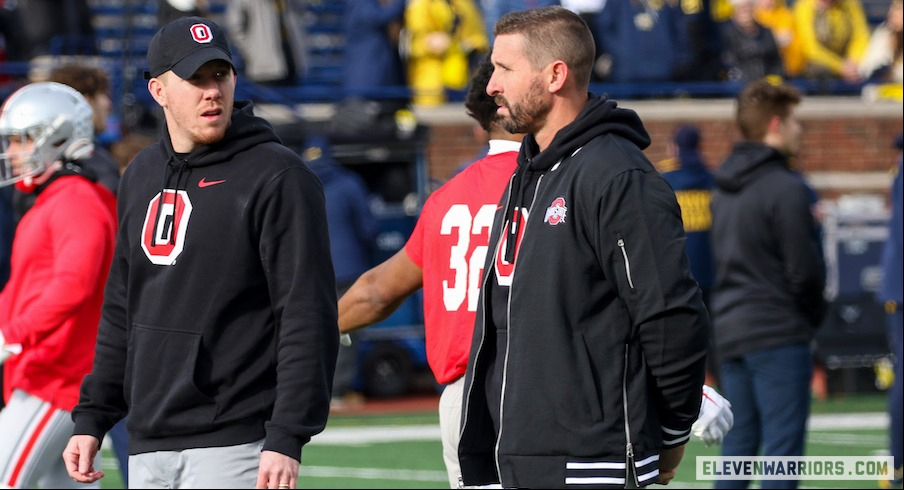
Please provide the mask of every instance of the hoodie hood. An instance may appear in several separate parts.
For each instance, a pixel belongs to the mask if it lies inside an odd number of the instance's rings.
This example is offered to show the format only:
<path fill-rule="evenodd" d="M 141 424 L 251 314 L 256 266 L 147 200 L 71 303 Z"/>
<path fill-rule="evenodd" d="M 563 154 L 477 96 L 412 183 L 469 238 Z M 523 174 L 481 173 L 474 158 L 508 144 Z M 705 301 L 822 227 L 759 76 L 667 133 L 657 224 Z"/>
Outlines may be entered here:
<path fill-rule="evenodd" d="M 519 167 L 526 164 L 532 171 L 545 171 L 566 156 L 570 155 L 589 141 L 598 136 L 611 133 L 626 138 L 641 149 L 647 148 L 651 142 L 650 138 L 636 112 L 631 110 L 618 108 L 616 102 L 605 97 L 589 94 L 588 102 L 573 122 L 559 130 L 547 149 L 541 152 L 532 133 L 525 136 L 518 159 Z"/>
<path fill-rule="evenodd" d="M 532 196 L 532 189 L 540 175 L 596 137 L 608 134 L 619 136 L 638 146 L 642 150 L 650 146 L 651 140 L 636 112 L 631 110 L 618 108 L 616 102 L 604 96 L 597 96 L 591 93 L 586 104 L 575 120 L 558 131 L 549 146 L 541 152 L 534 136 L 530 134 L 525 136 L 518 157 L 518 166 L 511 182 L 511 197 L 504 216 L 513 225 L 506 227 L 510 239 L 508 243 L 517 243 L 519 221 L 517 215 L 520 209 L 530 205 L 527 199 Z M 506 247 L 506 260 L 510 263 L 514 261 L 515 247 Z"/>
<path fill-rule="evenodd" d="M 725 192 L 734 193 L 738 192 L 755 181 L 768 171 L 776 169 L 789 170 L 789 163 L 787 157 L 774 148 L 759 142 L 740 142 L 735 145 L 730 155 L 716 173 L 716 186 Z"/>

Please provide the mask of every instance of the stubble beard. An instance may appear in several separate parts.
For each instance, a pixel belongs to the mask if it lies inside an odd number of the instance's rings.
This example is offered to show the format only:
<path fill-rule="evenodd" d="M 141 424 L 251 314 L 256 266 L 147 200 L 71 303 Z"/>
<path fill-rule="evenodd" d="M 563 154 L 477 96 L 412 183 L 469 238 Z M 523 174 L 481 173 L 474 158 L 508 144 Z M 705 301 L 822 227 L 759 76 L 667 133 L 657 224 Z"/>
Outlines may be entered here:
<path fill-rule="evenodd" d="M 502 96 L 496 96 L 497 103 L 508 109 L 508 115 L 501 118 L 501 124 L 504 129 L 511 133 L 533 133 L 539 129 L 540 122 L 543 121 L 550 110 L 550 105 L 543 99 L 544 89 L 540 84 L 535 82 L 531 84 L 530 88 L 523 100 L 512 104 Z"/>

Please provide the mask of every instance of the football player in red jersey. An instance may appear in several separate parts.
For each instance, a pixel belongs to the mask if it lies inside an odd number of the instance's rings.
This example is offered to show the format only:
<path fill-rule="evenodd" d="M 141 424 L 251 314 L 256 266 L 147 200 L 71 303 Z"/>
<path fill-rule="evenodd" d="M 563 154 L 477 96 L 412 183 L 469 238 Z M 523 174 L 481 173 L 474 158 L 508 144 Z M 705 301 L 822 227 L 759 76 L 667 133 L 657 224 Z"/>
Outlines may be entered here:
<path fill-rule="evenodd" d="M 514 169 L 522 135 L 509 133 L 497 125 L 496 104 L 484 91 L 493 70 L 492 65 L 486 60 L 473 75 L 465 103 L 468 113 L 490 136 L 488 153 L 485 157 L 469 165 L 429 196 L 424 205 L 414 229 L 405 246 L 391 258 L 363 274 L 339 300 L 339 326 L 341 332 L 350 332 L 384 320 L 410 295 L 423 287 L 426 345 L 428 363 L 437 382 L 444 385 L 439 408 L 444 458 L 451 487 L 457 488 L 459 477 L 457 447 L 462 395 L 461 387 L 466 367 L 489 231 L 499 199 Z"/>
<path fill-rule="evenodd" d="M 0 135 L 3 141 L 3 153 L 0 157 L 0 186 L 14 184 L 18 191 L 37 195 L 34 205 L 22 217 L 14 236 L 10 281 L 0 295 L 0 364 L 5 359 L 3 396 L 7 405 L 0 414 L 0 488 L 72 488 L 77 485 L 69 478 L 59 457 L 73 428 L 71 412 L 76 404 L 81 380 L 91 369 L 105 283 L 113 254 L 116 229 L 115 197 L 83 170 L 82 163 L 93 154 L 92 109 L 84 97 L 71 87 L 50 81 L 27 85 L 10 96 L 0 110 Z"/>

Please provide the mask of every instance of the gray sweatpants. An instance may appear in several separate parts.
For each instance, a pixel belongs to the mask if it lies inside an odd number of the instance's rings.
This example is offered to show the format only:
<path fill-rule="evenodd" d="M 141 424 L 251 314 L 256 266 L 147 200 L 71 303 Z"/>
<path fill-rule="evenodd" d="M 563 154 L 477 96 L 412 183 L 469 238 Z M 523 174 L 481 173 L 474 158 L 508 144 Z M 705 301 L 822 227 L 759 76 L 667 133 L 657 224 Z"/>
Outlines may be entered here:
<path fill-rule="evenodd" d="M 0 488 L 77 488 L 81 489 L 100 488 L 100 482 L 86 485 L 76 482 L 68 476 L 62 457 L 62 453 L 72 435 L 74 427 L 70 412 L 53 407 L 47 402 L 18 389 L 13 391 L 7 406 L 0 411 Z M 100 452 L 94 462 L 95 469 L 101 469 Z"/>
<path fill-rule="evenodd" d="M 161 451 L 129 455 L 129 487 L 150 489 L 173 488 L 189 489 L 196 488 L 254 488 L 257 482 L 260 454 L 264 443 L 263 439 L 255 442 L 234 446 L 188 449 L 180 451 Z"/>

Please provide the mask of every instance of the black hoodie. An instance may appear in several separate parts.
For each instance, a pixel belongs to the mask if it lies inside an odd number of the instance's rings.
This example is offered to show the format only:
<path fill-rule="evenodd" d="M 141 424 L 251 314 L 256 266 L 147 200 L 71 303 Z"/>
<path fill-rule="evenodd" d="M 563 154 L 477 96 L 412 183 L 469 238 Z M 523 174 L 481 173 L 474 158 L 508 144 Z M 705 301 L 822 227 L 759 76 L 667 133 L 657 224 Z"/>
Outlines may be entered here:
<path fill-rule="evenodd" d="M 532 135 L 524 138 L 517 170 L 494 220 L 465 385 L 462 437 L 459 450 L 463 479 L 466 486 L 501 481 L 503 487 L 554 488 L 565 486 L 568 478 L 585 487 L 607 480 L 612 488 L 624 488 L 627 464 L 635 464 L 640 486 L 656 481 L 659 451 L 686 443 L 700 405 L 709 322 L 700 291 L 691 275 L 684 249 L 683 226 L 675 195 L 641 151 L 651 142 L 635 112 L 616 107 L 616 102 L 592 96 L 576 120 L 559 131 L 547 149 L 540 153 Z M 502 253 L 501 236 L 514 216 L 527 216 L 518 235 L 508 234 L 506 240 L 520 240 L 513 269 Z M 496 359 L 497 328 L 508 328 L 504 358 Z M 498 394 L 492 396 L 494 381 L 498 381 Z"/>
<path fill-rule="evenodd" d="M 338 345 L 335 283 L 330 254 L 323 190 L 319 182 L 297 155 L 280 143 L 268 122 L 253 115 L 251 103 L 237 103 L 229 130 L 220 142 L 198 148 L 183 158 L 174 153 L 168 136 L 141 151 L 127 168 L 121 183 L 118 208 L 119 230 L 115 255 L 107 284 L 93 370 L 82 384 L 80 402 L 73 412 L 76 434 L 89 434 L 101 438 L 128 411 L 129 453 L 242 444 L 266 438 L 263 447 L 299 459 L 302 445 L 325 427 Z M 159 207 L 162 188 L 167 202 Z"/>
<path fill-rule="evenodd" d="M 734 358 L 759 349 L 809 342 L 823 317 L 826 304 L 824 299 L 825 271 L 816 225 L 810 207 L 810 192 L 800 175 L 790 170 L 787 158 L 775 149 L 762 143 L 743 142 L 735 145 L 732 152 L 716 174 L 716 189 L 711 206 L 713 218 L 712 236 L 716 274 L 711 305 L 720 360 Z"/>

